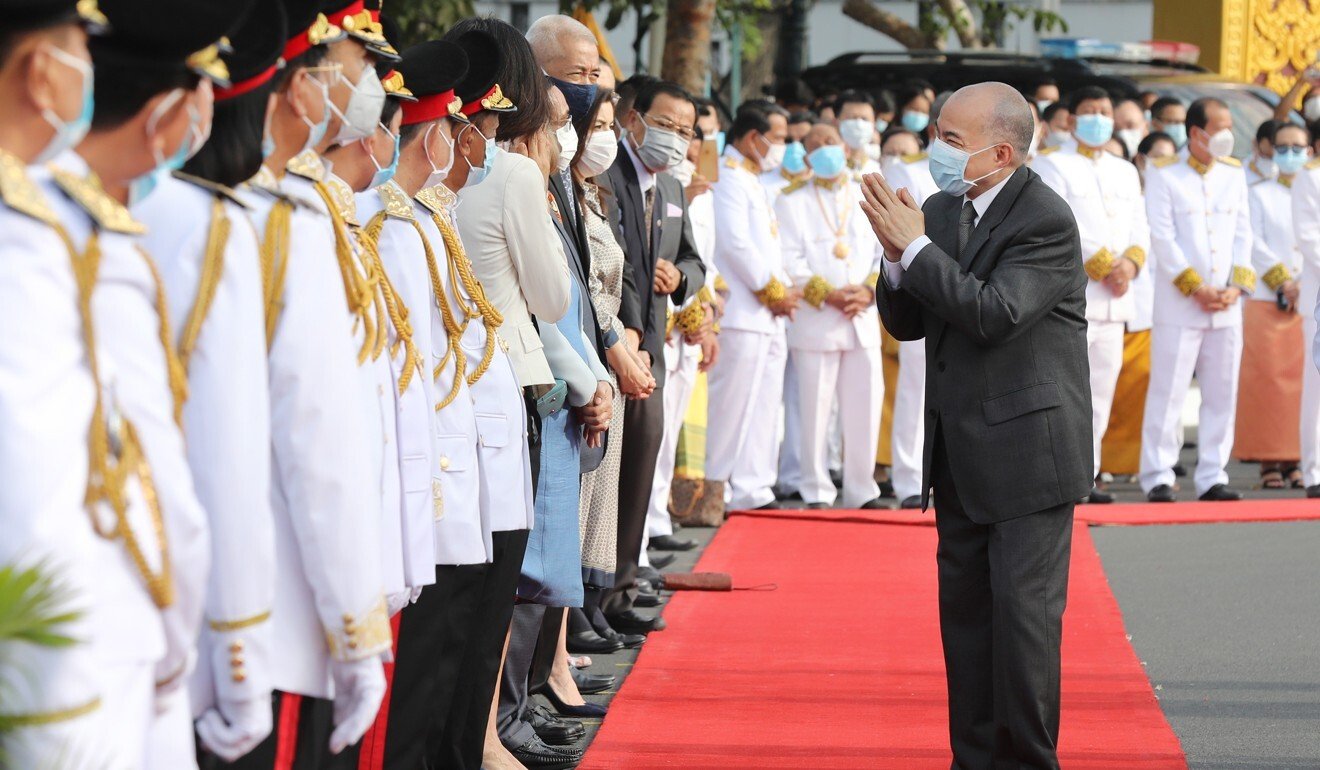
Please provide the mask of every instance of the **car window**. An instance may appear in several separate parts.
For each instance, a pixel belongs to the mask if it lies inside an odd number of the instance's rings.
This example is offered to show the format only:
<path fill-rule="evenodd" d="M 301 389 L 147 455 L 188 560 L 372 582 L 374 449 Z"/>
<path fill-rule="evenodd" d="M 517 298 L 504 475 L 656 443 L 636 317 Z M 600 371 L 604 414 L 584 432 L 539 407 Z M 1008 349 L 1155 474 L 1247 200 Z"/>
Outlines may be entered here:
<path fill-rule="evenodd" d="M 1233 155 L 1242 160 L 1251 154 L 1256 131 L 1260 124 L 1273 118 L 1273 107 L 1249 90 L 1225 84 L 1203 83 L 1154 83 L 1142 84 L 1163 96 L 1170 96 L 1178 99 L 1188 106 L 1198 98 L 1213 97 L 1220 99 L 1228 105 L 1232 116 L 1235 141 Z"/>

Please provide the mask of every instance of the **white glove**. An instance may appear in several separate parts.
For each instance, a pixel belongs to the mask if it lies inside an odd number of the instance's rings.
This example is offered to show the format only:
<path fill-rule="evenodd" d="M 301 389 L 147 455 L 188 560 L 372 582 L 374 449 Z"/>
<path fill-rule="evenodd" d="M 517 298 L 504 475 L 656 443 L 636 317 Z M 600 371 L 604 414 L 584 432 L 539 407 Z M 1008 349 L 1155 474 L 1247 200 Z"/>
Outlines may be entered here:
<path fill-rule="evenodd" d="M 410 604 L 416 603 L 422 592 L 423 587 L 415 587 L 413 588 L 405 588 L 403 591 L 387 596 L 386 600 L 388 613 L 391 618 Z"/>
<path fill-rule="evenodd" d="M 335 727 L 331 735 L 329 747 L 333 754 L 338 754 L 347 747 L 359 741 L 375 720 L 386 689 L 386 682 L 380 656 L 371 657 L 354 661 L 331 661 L 331 671 L 334 683 L 333 717 Z"/>
<path fill-rule="evenodd" d="M 154 702 L 155 714 L 160 715 L 167 711 L 174 695 L 181 692 L 187 683 L 195 663 L 196 657 L 195 649 L 182 648 L 171 646 L 164 657 L 153 667 L 156 684 Z"/>
<path fill-rule="evenodd" d="M 269 697 L 258 700 L 245 700 L 225 702 L 218 705 L 219 710 L 213 708 L 206 711 L 196 723 L 196 731 L 201 742 L 207 749 L 229 763 L 233 763 L 250 752 L 268 736 L 272 729 L 272 711 Z"/>

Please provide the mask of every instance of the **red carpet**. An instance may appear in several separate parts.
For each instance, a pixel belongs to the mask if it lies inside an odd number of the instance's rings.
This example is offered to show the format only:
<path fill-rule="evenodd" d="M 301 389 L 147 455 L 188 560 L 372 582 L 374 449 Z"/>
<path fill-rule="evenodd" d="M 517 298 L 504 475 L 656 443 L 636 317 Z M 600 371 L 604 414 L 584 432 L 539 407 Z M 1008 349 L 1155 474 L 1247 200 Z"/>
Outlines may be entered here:
<path fill-rule="evenodd" d="M 818 510 L 797 518 L 786 512 L 729 519 L 701 560 L 697 569 L 732 572 L 737 587 L 776 583 L 779 590 L 677 595 L 665 611 L 670 630 L 652 635 L 581 766 L 587 770 L 665 768 L 947 768 L 949 764 L 943 665 L 938 632 L 933 527 L 877 524 L 869 513 L 835 512 L 831 522 Z M 1183 754 L 1154 697 L 1144 672 L 1125 636 L 1120 614 L 1085 526 L 1076 527 L 1069 606 L 1065 621 L 1061 761 L 1068 770 L 1185 768 Z"/>

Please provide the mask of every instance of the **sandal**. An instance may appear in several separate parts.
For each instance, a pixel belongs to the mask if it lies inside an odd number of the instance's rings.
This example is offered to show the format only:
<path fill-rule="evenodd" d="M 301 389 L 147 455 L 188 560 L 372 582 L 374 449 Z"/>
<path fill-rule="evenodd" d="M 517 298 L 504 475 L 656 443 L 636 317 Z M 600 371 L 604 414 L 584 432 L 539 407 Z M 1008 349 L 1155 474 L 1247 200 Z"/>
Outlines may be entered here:
<path fill-rule="evenodd" d="M 1306 485 L 1303 474 L 1298 467 L 1292 466 L 1283 470 L 1283 474 L 1286 478 L 1289 488 L 1294 489 L 1304 489 Z"/>
<path fill-rule="evenodd" d="M 1282 472 L 1277 469 L 1263 470 L 1260 475 L 1262 489 L 1277 490 L 1281 490 L 1287 488 Z"/>

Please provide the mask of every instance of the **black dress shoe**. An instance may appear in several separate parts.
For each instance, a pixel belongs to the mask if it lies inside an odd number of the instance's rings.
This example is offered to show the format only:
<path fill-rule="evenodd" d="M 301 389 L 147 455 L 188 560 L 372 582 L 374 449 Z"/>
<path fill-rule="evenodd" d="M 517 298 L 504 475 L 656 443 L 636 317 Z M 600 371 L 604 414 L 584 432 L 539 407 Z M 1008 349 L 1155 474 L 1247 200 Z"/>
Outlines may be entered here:
<path fill-rule="evenodd" d="M 775 491 L 774 493 L 777 501 L 800 501 L 803 500 L 799 491 L 786 492 L 782 492 Z"/>
<path fill-rule="evenodd" d="M 566 645 L 568 652 L 575 655 L 592 654 L 609 654 L 623 649 L 623 645 L 619 640 L 601 636 L 593 631 L 583 631 L 566 635 Z"/>
<path fill-rule="evenodd" d="M 1186 468 L 1180 463 L 1174 465 L 1172 469 L 1174 473 L 1176 478 L 1184 478 L 1187 474 Z"/>
<path fill-rule="evenodd" d="M 572 745 L 585 736 L 585 728 L 580 722 L 564 720 L 553 715 L 546 709 L 538 704 L 533 704 L 529 710 L 526 718 L 539 738 L 546 744 L 550 746 L 563 746 Z"/>
<path fill-rule="evenodd" d="M 864 503 L 860 507 L 861 510 L 882 510 L 889 509 L 890 505 L 881 498 L 877 497 Z"/>
<path fill-rule="evenodd" d="M 581 695 L 588 695 L 603 692 L 610 689 L 616 685 L 618 679 L 613 675 L 597 675 L 578 670 L 572 670 L 570 673 Z"/>
<path fill-rule="evenodd" d="M 756 510 L 779 510 L 783 507 L 779 501 L 775 500 L 753 509 Z M 795 494 L 796 499 L 801 500 L 800 495 Z"/>
<path fill-rule="evenodd" d="M 1154 503 L 1169 503 L 1176 502 L 1177 497 L 1172 487 L 1166 484 L 1161 484 L 1151 489 L 1147 494 L 1147 501 Z"/>
<path fill-rule="evenodd" d="M 611 627 L 622 634 L 647 634 L 651 632 L 663 630 L 667 626 L 662 617 L 649 618 L 638 613 L 634 609 L 622 613 L 614 615 L 607 615 L 606 618 Z"/>
<path fill-rule="evenodd" d="M 633 602 L 633 606 L 641 608 L 654 608 L 658 607 L 663 603 L 660 595 L 653 592 L 639 592 Z"/>
<path fill-rule="evenodd" d="M 905 510 L 920 509 L 922 506 L 922 499 L 920 495 L 913 495 L 903 499 L 900 504 L 900 508 Z"/>
<path fill-rule="evenodd" d="M 810 510 L 822 510 L 829 509 L 830 505 L 826 503 L 820 502 L 807 503 L 806 508 Z"/>
<path fill-rule="evenodd" d="M 893 499 L 897 497 L 891 480 L 887 480 L 885 481 L 879 482 L 880 494 L 880 498 Z"/>
<path fill-rule="evenodd" d="M 670 552 L 668 553 L 660 553 L 653 555 L 649 555 L 649 560 L 652 567 L 657 570 L 662 569 L 673 563 L 676 557 L 674 553 Z"/>
<path fill-rule="evenodd" d="M 656 567 L 644 565 L 638 567 L 636 580 L 639 584 L 643 581 L 651 583 L 653 587 L 659 587 L 663 582 L 663 577 Z"/>
<path fill-rule="evenodd" d="M 581 705 L 571 706 L 562 701 L 552 688 L 548 686 L 540 693 L 548 700 L 555 711 L 562 715 L 581 719 L 596 718 L 603 718 L 607 712 L 607 707 L 597 704 L 588 702 Z"/>
<path fill-rule="evenodd" d="M 604 634 L 602 634 L 605 638 L 617 641 L 625 649 L 635 649 L 641 646 L 646 640 L 645 634 L 625 634 L 611 628 Z"/>
<path fill-rule="evenodd" d="M 1224 484 L 1215 484 L 1198 498 L 1202 501 L 1220 501 L 1224 502 L 1233 501 L 1239 501 L 1243 499 L 1242 493 Z"/>
<path fill-rule="evenodd" d="M 1320 484 L 1313 485 L 1306 488 L 1306 498 L 1320 498 Z"/>
<path fill-rule="evenodd" d="M 1091 504 L 1112 504 L 1115 499 L 1113 495 L 1105 491 L 1095 487 L 1087 497 L 1085 501 Z"/>
<path fill-rule="evenodd" d="M 557 751 L 552 747 L 548 746 L 538 737 L 533 737 L 521 746 L 509 749 L 511 754 L 528 770 L 569 770 L 577 765 L 580 757 L 563 751 Z"/>
<path fill-rule="evenodd" d="M 693 540 L 684 538 L 679 538 L 673 535 L 663 535 L 656 537 L 652 537 L 649 542 L 648 546 L 650 549 L 662 551 L 675 551 L 679 552 L 692 550 L 698 546 L 697 542 Z"/>

